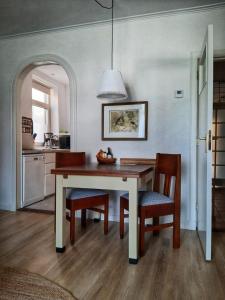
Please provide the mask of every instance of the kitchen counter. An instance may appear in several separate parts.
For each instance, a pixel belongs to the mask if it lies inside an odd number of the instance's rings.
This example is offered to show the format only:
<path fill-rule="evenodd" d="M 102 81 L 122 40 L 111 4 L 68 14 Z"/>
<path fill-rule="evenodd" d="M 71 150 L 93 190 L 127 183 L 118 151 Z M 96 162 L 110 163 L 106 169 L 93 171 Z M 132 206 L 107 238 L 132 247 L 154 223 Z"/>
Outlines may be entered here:
<path fill-rule="evenodd" d="M 35 149 L 23 150 L 22 151 L 22 155 L 37 154 L 49 153 L 64 152 L 70 152 L 70 149 L 66 149 L 52 148 L 33 148 Z"/>

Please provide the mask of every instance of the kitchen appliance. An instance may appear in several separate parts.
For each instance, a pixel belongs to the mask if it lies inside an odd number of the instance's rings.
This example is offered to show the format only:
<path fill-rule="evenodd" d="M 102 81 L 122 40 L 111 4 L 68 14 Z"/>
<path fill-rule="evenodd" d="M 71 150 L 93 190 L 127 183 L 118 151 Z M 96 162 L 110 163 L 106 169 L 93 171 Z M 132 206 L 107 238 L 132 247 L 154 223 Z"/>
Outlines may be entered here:
<path fill-rule="evenodd" d="M 57 148 L 58 146 L 58 136 L 53 134 L 54 133 L 48 132 L 50 133 L 44 133 L 44 146 L 47 148 Z"/>
<path fill-rule="evenodd" d="M 23 173 L 22 180 L 23 178 L 22 189 L 22 200 L 21 207 L 23 207 L 44 199 L 44 173 L 45 175 L 44 166 L 44 155 L 42 154 L 31 154 L 29 155 L 23 155 L 23 164 L 22 169 Z"/>
<path fill-rule="evenodd" d="M 53 137 L 54 136 L 52 132 L 47 132 L 49 133 L 44 133 L 44 146 L 48 148 L 51 148 L 52 147 L 52 143 Z"/>
<path fill-rule="evenodd" d="M 60 134 L 59 137 L 59 148 L 62 149 L 70 149 L 70 135 L 68 134 Z"/>
<path fill-rule="evenodd" d="M 22 149 L 26 150 L 33 149 L 33 122 L 31 118 L 28 118 L 23 116 L 22 119 Z"/>

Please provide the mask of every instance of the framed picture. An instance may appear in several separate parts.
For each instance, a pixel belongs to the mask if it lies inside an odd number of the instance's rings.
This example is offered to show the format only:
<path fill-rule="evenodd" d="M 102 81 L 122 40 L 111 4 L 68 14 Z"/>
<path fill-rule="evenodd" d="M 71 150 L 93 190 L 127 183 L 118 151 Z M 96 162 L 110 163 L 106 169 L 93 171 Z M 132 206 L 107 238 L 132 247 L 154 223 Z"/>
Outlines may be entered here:
<path fill-rule="evenodd" d="M 146 101 L 138 102 L 132 102 L 116 103 L 102 104 L 102 140 L 147 140 L 148 118 L 148 102 Z"/>

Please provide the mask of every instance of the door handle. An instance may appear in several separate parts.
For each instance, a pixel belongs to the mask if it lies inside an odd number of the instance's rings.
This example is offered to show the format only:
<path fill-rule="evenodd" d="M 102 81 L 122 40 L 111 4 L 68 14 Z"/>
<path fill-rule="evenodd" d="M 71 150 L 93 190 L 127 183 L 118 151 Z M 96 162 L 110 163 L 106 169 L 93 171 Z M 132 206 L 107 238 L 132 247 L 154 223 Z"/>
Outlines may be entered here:
<path fill-rule="evenodd" d="M 200 141 L 206 141 L 206 137 L 201 137 L 196 140 Z"/>
<path fill-rule="evenodd" d="M 205 152 L 206 152 L 208 151 L 206 150 L 211 151 L 212 147 L 212 134 L 211 130 L 208 130 L 207 136 L 205 137 L 201 137 L 197 138 L 197 144 L 201 141 L 205 141 Z"/>

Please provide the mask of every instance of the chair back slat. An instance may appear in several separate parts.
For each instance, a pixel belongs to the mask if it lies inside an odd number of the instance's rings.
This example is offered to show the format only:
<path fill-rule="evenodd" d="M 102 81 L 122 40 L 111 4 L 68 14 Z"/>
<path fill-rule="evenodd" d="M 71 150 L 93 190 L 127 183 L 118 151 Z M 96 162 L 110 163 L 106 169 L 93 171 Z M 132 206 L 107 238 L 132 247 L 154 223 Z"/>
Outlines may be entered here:
<path fill-rule="evenodd" d="M 153 190 L 157 192 L 160 192 L 160 176 L 164 174 L 164 185 L 162 191 L 165 196 L 171 196 L 171 183 L 173 177 L 175 179 L 174 194 L 173 199 L 174 197 L 174 201 L 180 201 L 180 193 L 181 171 L 181 155 L 179 154 L 163 154 L 157 153 L 156 158 L 155 175 L 154 186 Z"/>
<path fill-rule="evenodd" d="M 154 166 L 156 162 L 156 159 L 148 158 L 120 158 L 120 165 L 152 165 Z"/>
<path fill-rule="evenodd" d="M 163 194 L 167 196 L 170 196 L 170 192 L 171 180 L 171 176 L 167 174 L 166 173 L 165 178 L 164 185 Z"/>

